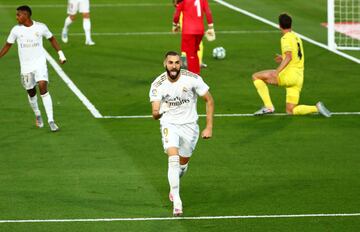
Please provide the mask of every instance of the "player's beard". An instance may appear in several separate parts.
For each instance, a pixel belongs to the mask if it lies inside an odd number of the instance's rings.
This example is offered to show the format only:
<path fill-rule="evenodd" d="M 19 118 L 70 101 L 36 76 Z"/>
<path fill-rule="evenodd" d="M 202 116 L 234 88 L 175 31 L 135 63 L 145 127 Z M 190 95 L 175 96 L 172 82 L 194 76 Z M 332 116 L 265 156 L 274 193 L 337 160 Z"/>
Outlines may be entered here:
<path fill-rule="evenodd" d="M 176 80 L 178 77 L 180 73 L 180 68 L 178 69 L 174 68 L 170 70 L 166 67 L 166 70 L 168 75 L 172 80 Z"/>

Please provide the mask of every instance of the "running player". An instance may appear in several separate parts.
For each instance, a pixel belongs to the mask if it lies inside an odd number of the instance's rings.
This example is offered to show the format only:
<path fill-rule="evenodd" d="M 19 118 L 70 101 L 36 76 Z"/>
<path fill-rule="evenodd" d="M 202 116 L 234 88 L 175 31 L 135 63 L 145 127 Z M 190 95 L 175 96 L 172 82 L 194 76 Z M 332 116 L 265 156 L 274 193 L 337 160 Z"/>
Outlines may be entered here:
<path fill-rule="evenodd" d="M 166 71 L 156 78 L 152 84 L 149 95 L 152 106 L 152 114 L 154 119 L 160 119 L 160 123 L 163 147 L 168 156 L 168 179 L 170 187 L 169 197 L 173 204 L 173 216 L 181 216 L 183 212 L 182 202 L 180 196 L 180 178 L 187 170 L 189 160 L 195 148 L 199 135 L 199 127 L 197 123 L 198 118 L 197 109 L 197 97 L 200 96 L 205 100 L 206 106 L 206 126 L 201 134 L 202 138 L 207 139 L 212 137 L 214 102 L 208 87 L 204 82 L 201 77 L 186 70 L 181 70 L 181 62 L 180 55 L 175 52 L 171 51 L 166 53 L 164 64 Z"/>
<path fill-rule="evenodd" d="M 279 16 L 279 23 L 280 29 L 283 35 L 281 39 L 281 45 L 282 55 L 277 55 L 275 61 L 280 65 L 274 70 L 266 70 L 255 73 L 252 77 L 255 86 L 264 104 L 262 108 L 254 113 L 254 115 L 260 115 L 272 113 L 276 110 L 275 109 L 271 100 L 268 88 L 265 84 L 270 84 L 285 87 L 286 89 L 286 112 L 290 115 L 302 115 L 314 113 L 319 113 L 329 118 L 331 115 L 330 111 L 326 108 L 322 102 L 319 102 L 315 105 L 298 105 L 300 97 L 300 93 L 303 85 L 304 73 L 304 62 L 305 58 L 302 41 L 291 29 L 292 23 L 292 19 L 289 15 L 284 13 Z"/>
<path fill-rule="evenodd" d="M 85 39 L 85 44 L 90 46 L 95 45 L 91 38 L 91 31 L 90 10 L 90 5 L 89 0 L 68 0 L 68 6 L 67 10 L 68 16 L 65 20 L 64 26 L 62 32 L 62 41 L 65 43 L 69 42 L 68 41 L 68 29 L 69 27 L 73 22 L 76 18 L 76 16 L 77 12 L 78 12 L 82 13 L 83 17 L 83 28 L 85 33 L 86 41 Z"/>
<path fill-rule="evenodd" d="M 51 131 L 55 132 L 59 130 L 58 126 L 54 123 L 52 99 L 47 89 L 48 81 L 48 74 L 46 62 L 45 51 L 44 51 L 42 38 L 44 37 L 49 40 L 51 44 L 58 53 L 60 62 L 62 64 L 66 62 L 65 56 L 55 38 L 46 25 L 31 19 L 32 12 L 30 6 L 21 6 L 17 8 L 16 18 L 19 24 L 13 27 L 4 46 L 0 52 L 0 58 L 6 54 L 14 43 L 17 41 L 18 47 L 18 51 L 21 69 L 21 81 L 28 94 L 29 103 L 35 114 L 36 120 L 36 126 L 40 128 L 44 126 L 40 111 L 38 105 L 36 91 L 36 85 L 38 85 Z"/>

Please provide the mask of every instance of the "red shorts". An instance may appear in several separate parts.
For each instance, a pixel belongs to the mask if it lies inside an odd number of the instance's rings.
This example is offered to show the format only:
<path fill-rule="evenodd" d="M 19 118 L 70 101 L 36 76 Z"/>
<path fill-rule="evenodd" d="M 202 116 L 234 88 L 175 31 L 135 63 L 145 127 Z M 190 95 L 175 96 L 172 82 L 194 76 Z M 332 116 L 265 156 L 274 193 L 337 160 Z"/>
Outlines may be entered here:
<path fill-rule="evenodd" d="M 191 54 L 191 53 L 195 53 L 199 50 L 199 46 L 202 40 L 203 34 L 182 34 L 181 49 L 181 51 Z"/>

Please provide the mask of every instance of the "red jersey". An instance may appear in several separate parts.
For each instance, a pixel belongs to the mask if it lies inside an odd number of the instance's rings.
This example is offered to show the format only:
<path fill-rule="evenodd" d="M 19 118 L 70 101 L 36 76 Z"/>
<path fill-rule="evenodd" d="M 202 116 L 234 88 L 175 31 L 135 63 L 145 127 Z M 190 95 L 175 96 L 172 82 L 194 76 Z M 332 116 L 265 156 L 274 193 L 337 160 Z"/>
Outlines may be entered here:
<path fill-rule="evenodd" d="M 208 4 L 208 0 L 184 0 L 178 4 L 177 5 L 173 20 L 174 23 L 179 23 L 180 14 L 183 13 L 183 17 L 182 32 L 184 34 L 204 34 L 203 16 L 205 12 L 208 24 L 213 24 L 212 14 Z"/>

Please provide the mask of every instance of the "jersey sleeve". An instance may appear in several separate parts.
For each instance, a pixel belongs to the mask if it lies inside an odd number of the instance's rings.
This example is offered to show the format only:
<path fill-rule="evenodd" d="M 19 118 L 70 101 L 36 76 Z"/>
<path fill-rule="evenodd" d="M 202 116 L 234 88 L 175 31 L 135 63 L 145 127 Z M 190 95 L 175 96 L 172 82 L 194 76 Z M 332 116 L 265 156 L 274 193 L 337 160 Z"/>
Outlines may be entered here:
<path fill-rule="evenodd" d="M 162 97 L 160 91 L 160 89 L 155 87 L 156 86 L 152 85 L 149 93 L 150 102 L 159 101 L 161 101 Z"/>
<path fill-rule="evenodd" d="M 204 0 L 203 9 L 203 10 L 205 13 L 207 21 L 208 24 L 212 24 L 213 22 L 212 12 L 211 11 L 207 0 Z"/>
<path fill-rule="evenodd" d="M 183 1 L 181 2 L 176 5 L 176 9 L 173 17 L 173 22 L 177 24 L 178 22 L 179 24 L 180 15 L 183 9 L 183 3 L 184 5 Z"/>
<path fill-rule="evenodd" d="M 49 38 L 53 37 L 53 35 L 45 24 L 42 24 L 42 36 L 43 36 L 47 39 L 51 39 Z"/>
<path fill-rule="evenodd" d="M 203 80 L 199 75 L 198 77 L 194 79 L 194 87 L 196 92 L 199 96 L 203 96 L 208 92 L 209 88 L 209 87 Z"/>
<path fill-rule="evenodd" d="M 17 36 L 15 30 L 16 30 L 14 26 L 11 31 L 7 39 L 7 43 L 14 44 L 17 38 Z"/>
<path fill-rule="evenodd" d="M 288 52 L 289 51 L 291 52 L 293 50 L 291 44 L 290 38 L 285 36 L 283 38 L 282 36 L 281 43 L 281 47 L 282 53 Z"/>

